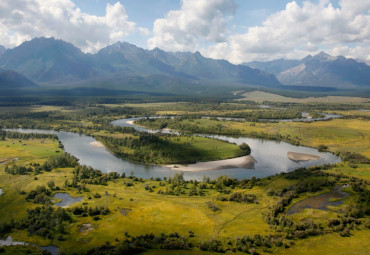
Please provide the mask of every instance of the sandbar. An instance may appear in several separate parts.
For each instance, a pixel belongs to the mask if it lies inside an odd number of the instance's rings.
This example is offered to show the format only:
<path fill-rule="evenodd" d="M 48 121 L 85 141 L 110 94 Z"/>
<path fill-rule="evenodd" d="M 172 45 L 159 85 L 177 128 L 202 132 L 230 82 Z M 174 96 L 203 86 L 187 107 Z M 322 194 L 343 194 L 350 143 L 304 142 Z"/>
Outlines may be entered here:
<path fill-rule="evenodd" d="M 90 142 L 89 144 L 95 147 L 102 148 L 106 147 L 100 142 L 98 141 L 92 141 L 94 142 Z"/>
<path fill-rule="evenodd" d="M 307 154 L 294 152 L 287 152 L 287 155 L 290 160 L 295 161 L 305 161 L 316 160 L 320 158 L 319 156 Z"/>
<path fill-rule="evenodd" d="M 217 170 L 233 168 L 254 168 L 254 163 L 258 162 L 251 156 L 242 156 L 244 157 L 239 157 L 230 159 L 213 161 L 203 162 L 198 162 L 193 164 L 185 165 L 178 165 L 180 164 L 172 165 L 166 165 L 166 167 L 170 168 L 173 170 L 193 172 L 202 171 L 213 170 Z"/>

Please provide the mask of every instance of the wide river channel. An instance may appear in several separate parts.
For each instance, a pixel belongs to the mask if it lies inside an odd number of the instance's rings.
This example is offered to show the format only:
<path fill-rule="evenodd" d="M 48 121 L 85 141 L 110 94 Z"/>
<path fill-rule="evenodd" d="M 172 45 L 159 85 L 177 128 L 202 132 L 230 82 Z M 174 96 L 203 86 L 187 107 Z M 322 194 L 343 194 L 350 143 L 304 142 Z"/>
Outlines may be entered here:
<path fill-rule="evenodd" d="M 265 177 L 273 175 L 277 173 L 293 171 L 298 168 L 324 164 L 328 163 L 333 164 L 342 161 L 339 157 L 331 153 L 325 152 L 320 152 L 316 149 L 302 146 L 296 146 L 288 143 L 262 139 L 243 137 L 234 137 L 215 135 L 200 135 L 223 140 L 238 144 L 247 143 L 250 147 L 252 152 L 251 155 L 257 161 L 252 168 L 236 168 L 217 170 L 213 170 L 194 172 L 184 172 L 185 179 L 194 179 L 201 180 L 205 175 L 212 179 L 218 176 L 223 175 L 240 179 L 254 177 Z M 127 161 L 116 157 L 103 147 L 95 147 L 91 143 L 97 141 L 92 137 L 70 132 L 28 129 L 6 129 L 9 131 L 14 131 L 26 133 L 43 133 L 56 134 L 61 142 L 64 146 L 64 150 L 79 159 L 80 164 L 87 165 L 105 172 L 110 172 L 114 171 L 120 173 L 125 172 L 127 176 L 133 173 L 136 177 L 148 179 L 151 177 L 172 177 L 176 171 L 163 166 L 149 165 Z M 289 159 L 287 155 L 288 152 L 295 152 L 319 156 L 320 158 L 316 160 L 305 161 L 297 163 Z M 133 127 L 139 131 L 156 132 L 161 132 L 157 130 L 151 130 L 131 124 L 139 118 L 133 118 L 129 119 L 121 119 L 112 122 L 112 125 Z"/>

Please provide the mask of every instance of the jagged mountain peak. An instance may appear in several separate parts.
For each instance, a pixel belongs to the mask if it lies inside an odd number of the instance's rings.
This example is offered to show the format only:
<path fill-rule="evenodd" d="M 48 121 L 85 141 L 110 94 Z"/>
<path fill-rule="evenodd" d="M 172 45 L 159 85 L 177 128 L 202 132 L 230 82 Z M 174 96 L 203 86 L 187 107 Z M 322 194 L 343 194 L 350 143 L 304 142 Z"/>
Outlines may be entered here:
<path fill-rule="evenodd" d="M 332 61 L 337 59 L 337 57 L 332 56 L 323 51 L 322 51 L 313 57 L 312 58 L 312 59 L 322 61 Z"/>
<path fill-rule="evenodd" d="M 0 59 L 0 68 L 13 69 L 25 75 L 34 81 L 47 83 L 50 82 L 71 82 L 97 78 L 103 76 L 107 77 L 117 74 L 121 76 L 128 75 L 138 75 L 142 76 L 155 75 L 166 75 L 178 78 L 185 79 L 216 83 L 234 84 L 251 84 L 271 86 L 280 85 L 275 76 L 244 66 L 234 65 L 225 60 L 217 60 L 205 57 L 199 52 L 167 52 L 157 48 L 152 50 L 147 50 L 126 42 L 118 42 L 101 49 L 97 54 L 86 54 L 71 44 L 54 38 L 44 38 L 40 37 L 23 43 L 19 46 L 6 52 Z"/>

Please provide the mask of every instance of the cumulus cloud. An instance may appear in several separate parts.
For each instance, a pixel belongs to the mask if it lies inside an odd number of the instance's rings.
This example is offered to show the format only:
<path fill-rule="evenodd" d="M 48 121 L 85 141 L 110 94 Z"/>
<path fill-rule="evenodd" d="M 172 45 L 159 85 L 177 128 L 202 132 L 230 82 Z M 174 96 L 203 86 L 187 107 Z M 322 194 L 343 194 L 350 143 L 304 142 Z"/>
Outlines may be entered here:
<path fill-rule="evenodd" d="M 168 12 L 165 18 L 155 20 L 153 30 L 154 36 L 148 40 L 148 48 L 153 48 L 158 47 L 165 50 L 174 51 L 193 51 L 199 48 L 199 46 L 202 41 L 209 42 L 221 42 L 225 41 L 228 33 L 227 24 L 230 16 L 234 13 L 236 6 L 233 0 L 182 0 L 182 5 L 180 10 L 172 10 Z"/>
<path fill-rule="evenodd" d="M 123 5 L 118 2 L 112 5 L 107 3 L 105 16 L 100 16 L 90 15 L 81 11 L 71 0 L 13 0 L 9 1 L 0 1 L 0 45 L 10 48 L 18 45 L 26 40 L 41 36 L 52 37 L 70 42 L 79 47 L 86 52 L 94 52 L 107 45 L 115 42 L 136 31 L 143 33 L 148 33 L 145 29 L 137 27 L 135 23 L 130 21 Z"/>
<path fill-rule="evenodd" d="M 204 54 L 213 58 L 223 58 L 235 63 L 254 60 L 269 60 L 279 58 L 300 58 L 310 54 L 314 54 L 321 50 L 325 50 L 329 53 L 336 55 L 340 54 L 349 57 L 365 59 L 370 62 L 369 48 L 370 42 L 370 1 L 366 0 L 342 0 L 339 2 L 340 8 L 336 8 L 327 0 L 322 0 L 317 3 L 305 1 L 301 7 L 294 1 L 287 4 L 285 10 L 273 14 L 266 19 L 261 26 L 251 27 L 243 34 L 234 34 L 228 37 L 226 41 L 211 46 L 201 51 Z"/>

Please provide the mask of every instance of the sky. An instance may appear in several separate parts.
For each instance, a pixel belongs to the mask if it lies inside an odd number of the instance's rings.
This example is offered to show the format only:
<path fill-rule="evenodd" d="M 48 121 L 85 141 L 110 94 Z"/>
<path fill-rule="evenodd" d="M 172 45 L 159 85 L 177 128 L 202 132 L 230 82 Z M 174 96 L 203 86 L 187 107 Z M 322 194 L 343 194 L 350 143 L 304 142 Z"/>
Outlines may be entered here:
<path fill-rule="evenodd" d="M 370 62 L 370 0 L 298 0 L 294 1 L 278 0 L 106 0 L 0 0 L 0 44 L 7 48 L 12 48 L 36 37 L 54 37 L 71 43 L 85 52 L 95 53 L 102 48 L 120 41 L 125 41 L 146 49 L 160 48 L 167 51 L 199 51 L 203 56 L 219 59 L 225 59 L 235 64 L 252 61 L 266 61 L 280 58 L 293 59 L 300 59 L 310 54 L 314 55 L 322 51 L 335 56 L 341 55 Z"/>

